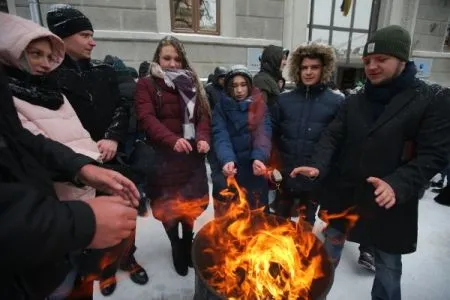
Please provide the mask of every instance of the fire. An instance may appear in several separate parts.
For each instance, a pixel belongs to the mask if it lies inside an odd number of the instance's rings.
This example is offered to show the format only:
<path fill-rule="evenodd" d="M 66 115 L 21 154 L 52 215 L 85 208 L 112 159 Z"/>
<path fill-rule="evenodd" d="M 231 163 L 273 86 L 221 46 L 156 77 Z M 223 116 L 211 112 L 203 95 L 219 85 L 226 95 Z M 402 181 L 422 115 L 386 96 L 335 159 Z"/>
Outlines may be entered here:
<path fill-rule="evenodd" d="M 226 215 L 215 220 L 212 225 L 205 228 L 210 247 L 204 249 L 203 254 L 212 257 L 213 262 L 205 271 L 208 275 L 208 284 L 221 294 L 230 299 L 309 299 L 310 289 L 314 280 L 323 277 L 322 266 L 323 257 L 319 252 L 320 243 L 311 231 L 311 227 L 306 223 L 302 221 L 295 223 L 264 214 L 263 209 L 251 211 L 247 203 L 244 190 L 239 187 L 234 178 L 230 176 L 227 183 L 231 187 L 222 193 L 231 200 Z"/>
<path fill-rule="evenodd" d="M 209 197 L 207 196 L 203 198 L 197 199 L 183 200 L 181 196 L 174 199 L 168 199 L 165 201 L 161 201 L 161 204 L 152 208 L 153 215 L 157 218 L 161 220 L 165 218 L 164 222 L 169 222 L 174 220 L 171 219 L 183 219 L 192 220 L 202 213 L 207 206 L 209 202 Z"/>
<path fill-rule="evenodd" d="M 330 214 L 326 211 L 321 211 L 320 216 L 321 220 L 327 224 L 327 227 L 330 222 L 330 220 L 337 219 L 345 220 L 347 223 L 346 228 L 347 234 L 355 225 L 359 218 L 359 215 L 353 212 L 354 211 L 356 207 L 351 207 L 342 212 L 334 214 Z"/>

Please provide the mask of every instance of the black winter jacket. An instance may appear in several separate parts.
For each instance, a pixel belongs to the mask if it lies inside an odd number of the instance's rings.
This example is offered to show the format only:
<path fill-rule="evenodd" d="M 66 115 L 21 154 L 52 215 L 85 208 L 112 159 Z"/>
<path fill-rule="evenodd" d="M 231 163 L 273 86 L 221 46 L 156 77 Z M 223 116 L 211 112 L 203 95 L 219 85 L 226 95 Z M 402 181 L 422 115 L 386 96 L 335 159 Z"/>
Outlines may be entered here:
<path fill-rule="evenodd" d="M 225 96 L 225 91 L 219 84 L 214 81 L 213 83 L 210 83 L 205 86 L 205 91 L 207 95 L 208 100 L 211 111 L 212 111 L 217 103 L 219 103 L 220 99 Z"/>
<path fill-rule="evenodd" d="M 260 71 L 254 76 L 253 81 L 253 85 L 263 92 L 264 99 L 269 107 L 274 104 L 277 98 L 280 93 L 280 88 L 278 84 L 278 80 L 283 80 L 283 78 L 280 69 L 282 59 L 284 55 L 283 48 L 278 46 L 270 45 L 263 52 L 261 59 L 261 67 Z"/>
<path fill-rule="evenodd" d="M 69 260 L 69 254 L 86 247 L 91 241 L 95 231 L 95 217 L 89 206 L 82 201 L 59 201 L 53 189 L 53 181 L 72 181 L 82 166 L 92 162 L 92 160 L 76 153 L 59 143 L 40 136 L 35 136 L 21 126 L 14 107 L 12 98 L 2 71 L 0 70 L 0 227 L 0 271 L 0 299 L 43 299 L 61 283 L 72 266 Z"/>
<path fill-rule="evenodd" d="M 93 140 L 98 141 L 102 139 L 111 139 L 120 142 L 124 142 L 128 131 L 129 113 L 130 103 L 120 97 L 118 86 L 117 75 L 113 68 L 105 64 L 101 64 L 95 65 L 88 60 L 75 62 L 67 54 L 64 61 L 56 70 L 52 72 L 58 82 L 59 86 L 73 107 L 85 129 L 89 132 Z"/>
<path fill-rule="evenodd" d="M 272 108 L 272 117 L 273 137 L 276 148 L 280 154 L 281 171 L 283 175 L 283 188 L 292 193 L 311 190 L 313 187 L 313 182 L 299 176 L 294 179 L 289 176 L 290 173 L 295 167 L 311 163 L 311 157 L 314 152 L 314 146 L 318 141 L 322 132 L 335 117 L 339 108 L 344 101 L 344 97 L 333 92 L 323 84 L 319 84 L 311 87 L 299 86 L 294 90 L 280 95 L 277 101 Z"/>
<path fill-rule="evenodd" d="M 330 172 L 322 191 L 321 202 L 322 208 L 332 213 L 341 212 L 345 209 L 356 205 L 360 219 L 351 233 L 351 239 L 358 242 L 370 243 L 382 251 L 399 254 L 414 252 L 417 246 L 418 216 L 418 204 L 419 192 L 435 174 L 447 166 L 450 149 L 450 90 L 434 85 L 429 85 L 415 78 L 411 84 L 392 99 L 374 122 L 374 107 L 363 90 L 357 94 L 349 97 L 337 116 L 324 132 L 316 148 L 316 152 L 312 159 L 313 166 L 318 168 L 321 174 Z M 397 203 L 390 209 L 380 208 L 374 201 L 374 188 L 365 180 L 372 175 L 385 181 L 394 189 Z M 330 168 L 333 156 L 339 150 L 337 167 Z M 342 231 L 344 226 L 341 220 L 331 224 Z"/>

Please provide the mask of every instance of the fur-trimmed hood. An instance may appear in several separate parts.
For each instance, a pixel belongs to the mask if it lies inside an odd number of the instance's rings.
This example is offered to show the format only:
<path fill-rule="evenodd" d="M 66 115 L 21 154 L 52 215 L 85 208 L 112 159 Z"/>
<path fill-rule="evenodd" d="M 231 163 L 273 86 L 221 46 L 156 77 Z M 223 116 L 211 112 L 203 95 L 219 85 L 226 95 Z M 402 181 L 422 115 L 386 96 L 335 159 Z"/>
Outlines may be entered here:
<path fill-rule="evenodd" d="M 304 58 L 308 56 L 321 56 L 324 64 L 323 71 L 321 77 L 321 83 L 326 83 L 330 81 L 333 72 L 335 67 L 336 61 L 336 57 L 335 52 L 333 48 L 326 44 L 317 43 L 313 43 L 302 45 L 297 48 L 293 51 L 289 57 L 288 66 L 288 74 L 290 79 L 297 84 L 301 83 L 300 70 L 301 63 Z"/>

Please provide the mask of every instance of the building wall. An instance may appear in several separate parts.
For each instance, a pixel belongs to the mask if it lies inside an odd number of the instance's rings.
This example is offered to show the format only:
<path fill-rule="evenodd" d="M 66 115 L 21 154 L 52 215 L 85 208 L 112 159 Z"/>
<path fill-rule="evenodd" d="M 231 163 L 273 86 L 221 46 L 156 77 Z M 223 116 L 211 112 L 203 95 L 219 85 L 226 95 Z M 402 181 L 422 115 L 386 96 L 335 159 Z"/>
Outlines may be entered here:
<path fill-rule="evenodd" d="M 247 46 L 239 46 L 193 43 L 185 42 L 184 44 L 188 58 L 198 74 L 202 77 L 206 77 L 217 65 L 228 66 L 236 64 L 247 64 Z M 124 60 L 125 64 L 137 68 L 142 61 L 146 60 L 151 61 L 157 46 L 157 41 L 152 41 L 144 40 L 140 41 L 99 39 L 93 55 L 94 58 L 103 59 L 106 54 L 110 54 L 115 55 Z"/>
<path fill-rule="evenodd" d="M 103 59 L 106 54 L 115 55 L 123 59 L 127 65 L 137 68 L 142 61 L 152 59 L 158 41 L 167 34 L 171 34 L 183 41 L 189 58 L 200 76 L 205 77 L 218 65 L 230 66 L 234 64 L 247 64 L 248 47 L 261 49 L 265 46 L 271 44 L 281 45 L 283 37 L 284 7 L 284 0 L 221 0 L 221 36 L 172 33 L 170 29 L 170 7 L 167 0 L 40 0 L 40 7 L 44 26 L 46 26 L 46 15 L 51 5 L 57 3 L 69 3 L 87 15 L 93 24 L 97 43 L 93 53 L 93 59 Z M 15 0 L 16 14 L 26 18 L 31 19 L 27 0 Z"/>
<path fill-rule="evenodd" d="M 84 12 L 91 20 L 95 29 L 95 37 L 98 42 L 93 54 L 94 59 L 103 59 L 106 54 L 118 55 L 130 66 L 137 67 L 144 60 L 151 60 L 158 41 L 167 34 L 172 34 L 184 42 L 189 57 L 200 76 L 205 77 L 218 65 L 247 64 L 248 48 L 261 49 L 268 44 L 283 45 L 291 49 L 306 41 L 307 19 L 309 8 L 309 0 L 221 0 L 221 36 L 170 33 L 170 10 L 168 0 L 40 0 L 43 22 L 45 26 L 45 16 L 52 3 L 69 3 Z M 382 0 L 378 26 L 382 27 L 391 24 L 399 24 L 408 29 L 413 36 L 413 56 L 433 58 L 431 75 L 428 79 L 450 87 L 450 55 L 441 53 L 446 28 L 450 15 L 450 0 Z M 31 18 L 27 0 L 8 0 L 8 3 L 15 3 L 15 13 L 26 18 Z"/>
<path fill-rule="evenodd" d="M 46 27 L 46 22 L 45 17 L 51 5 L 58 3 L 69 3 L 74 7 L 85 13 L 94 25 L 95 29 L 134 31 L 157 31 L 156 6 L 156 0 L 69 0 L 62 1 L 54 0 L 40 0 L 40 5 L 43 23 Z M 22 16 L 29 17 L 28 1 L 20 0 L 16 0 L 17 13 Z"/>
<path fill-rule="evenodd" d="M 448 24 L 450 20 L 450 1 L 446 0 L 420 0 L 418 9 L 415 29 L 414 33 L 413 46 L 413 50 L 430 51 L 442 51 Z"/>
<path fill-rule="evenodd" d="M 450 53 L 435 52 L 425 51 L 413 51 L 413 58 L 424 58 L 431 61 L 431 69 L 430 76 L 423 79 L 434 82 L 447 87 L 450 87 Z"/>
<path fill-rule="evenodd" d="M 238 37 L 257 38 L 281 40 L 283 36 L 284 8 L 284 0 L 236 0 L 236 31 Z"/>
<path fill-rule="evenodd" d="M 447 87 L 450 87 L 450 57 L 446 58 L 434 58 L 431 70 L 431 75 L 429 79 L 429 80 L 437 83 Z"/>
<path fill-rule="evenodd" d="M 432 60 L 432 64 L 430 76 L 424 79 L 449 87 L 450 87 L 450 53 L 444 53 L 443 50 L 444 41 L 450 19 L 450 0 L 419 0 L 416 21 L 413 34 L 413 43 L 412 47 L 413 53 L 413 57 L 424 57 Z"/>

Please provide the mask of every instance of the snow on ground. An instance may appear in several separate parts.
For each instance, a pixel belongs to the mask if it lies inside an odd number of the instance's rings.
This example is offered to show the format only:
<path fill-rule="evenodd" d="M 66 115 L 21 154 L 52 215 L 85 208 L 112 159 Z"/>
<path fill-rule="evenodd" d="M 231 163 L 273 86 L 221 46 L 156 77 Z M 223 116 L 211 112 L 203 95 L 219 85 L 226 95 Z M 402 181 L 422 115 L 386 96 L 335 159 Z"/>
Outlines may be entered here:
<path fill-rule="evenodd" d="M 403 299 L 412 300 L 450 300 L 450 208 L 438 204 L 433 201 L 434 194 L 428 190 L 420 202 L 419 223 L 419 236 L 418 251 L 413 254 L 403 256 L 403 268 L 402 289 Z M 150 282 L 144 286 L 138 286 L 129 279 L 126 273 L 118 272 L 118 285 L 114 294 L 108 297 L 103 297 L 100 293 L 96 283 L 94 300 L 102 299 L 171 300 L 192 300 L 194 293 L 194 270 L 190 268 L 188 276 L 182 277 L 177 274 L 173 267 L 171 256 L 170 244 L 161 224 L 151 216 L 138 219 L 137 244 L 138 249 L 136 253 L 137 261 L 142 264 L 149 274 Z M 326 300 L 359 300 L 370 299 L 370 294 L 373 278 L 372 274 L 359 266 L 357 262 L 359 254 L 357 244 L 347 243 L 339 266 L 336 271 L 334 284 Z M 211 204 L 201 217 L 197 220 L 194 230 L 198 231 L 203 225 L 213 218 L 213 210 Z"/>

